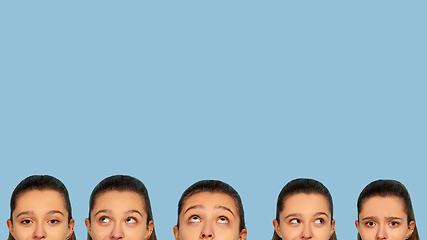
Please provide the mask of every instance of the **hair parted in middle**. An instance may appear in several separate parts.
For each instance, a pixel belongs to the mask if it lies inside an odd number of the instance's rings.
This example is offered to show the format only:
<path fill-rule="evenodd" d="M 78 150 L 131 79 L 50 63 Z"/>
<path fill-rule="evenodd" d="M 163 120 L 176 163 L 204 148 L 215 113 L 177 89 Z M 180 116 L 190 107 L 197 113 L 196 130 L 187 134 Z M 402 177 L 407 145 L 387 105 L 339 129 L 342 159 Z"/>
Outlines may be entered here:
<path fill-rule="evenodd" d="M 313 179 L 303 178 L 299 178 L 291 181 L 286 184 L 282 189 L 278 197 L 276 209 L 276 219 L 280 224 L 280 219 L 279 215 L 283 210 L 285 206 L 284 204 L 287 199 L 292 196 L 299 193 L 312 194 L 319 194 L 323 196 L 326 200 L 328 204 L 329 209 L 331 213 L 331 222 L 333 219 L 333 204 L 332 197 L 329 191 L 322 183 L 318 181 Z M 276 234 L 276 230 L 273 234 L 272 240 L 281 240 L 282 238 Z M 337 240 L 337 237 L 335 232 L 330 236 L 329 240 Z"/>
<path fill-rule="evenodd" d="M 179 228 L 179 215 L 186 200 L 193 195 L 197 193 L 205 192 L 216 193 L 222 193 L 227 195 L 231 197 L 234 201 L 238 211 L 239 219 L 240 217 L 239 231 L 246 229 L 244 217 L 244 213 L 242 201 L 237 191 L 232 187 L 228 184 L 218 180 L 202 180 L 195 183 L 186 189 L 182 195 L 178 203 L 178 218 L 177 225 Z"/>

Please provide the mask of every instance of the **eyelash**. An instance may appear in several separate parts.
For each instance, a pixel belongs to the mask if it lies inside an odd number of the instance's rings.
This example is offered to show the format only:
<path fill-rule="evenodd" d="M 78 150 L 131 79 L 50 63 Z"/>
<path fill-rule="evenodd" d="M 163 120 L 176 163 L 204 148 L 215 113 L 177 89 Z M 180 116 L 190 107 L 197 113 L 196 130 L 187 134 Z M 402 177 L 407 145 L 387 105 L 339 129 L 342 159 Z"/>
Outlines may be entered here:
<path fill-rule="evenodd" d="M 193 215 L 189 218 L 188 222 L 191 223 L 200 222 L 201 221 L 199 216 L 195 215 Z M 193 220 L 199 220 L 197 221 L 191 221 Z"/>
<path fill-rule="evenodd" d="M 132 217 L 128 217 L 126 220 L 127 223 L 129 219 L 130 220 L 132 220 L 135 221 L 130 223 L 137 223 L 138 222 L 136 218 Z"/>
<path fill-rule="evenodd" d="M 48 221 L 50 224 L 58 224 L 60 221 L 56 219 L 52 219 Z M 55 222 L 52 222 L 53 221 Z"/>
<path fill-rule="evenodd" d="M 188 222 L 191 223 L 196 223 L 201 222 L 201 220 L 199 216 L 197 215 L 193 215 L 189 218 Z M 229 218 L 223 215 L 221 215 L 220 217 L 219 215 L 217 222 L 222 224 L 229 223 Z M 226 221 L 224 222 L 218 222 L 220 221 Z M 196 220 L 197 221 L 192 221 L 192 220 Z M 221 220 L 222 219 L 224 220 Z"/>
<path fill-rule="evenodd" d="M 229 221 L 228 217 L 221 215 L 223 216 L 219 216 L 218 220 L 222 219 L 223 218 L 224 218 L 226 222 L 224 223 L 229 223 Z M 218 222 L 218 221 L 217 220 L 217 222 Z M 222 222 L 221 221 L 221 223 L 222 223 Z"/>
<path fill-rule="evenodd" d="M 31 222 L 33 221 L 26 219 L 24 220 L 22 220 L 21 223 L 25 225 L 33 223 Z"/>
<path fill-rule="evenodd" d="M 315 220 L 315 223 L 320 225 L 326 222 L 323 218 L 319 218 Z M 318 220 L 322 221 L 320 223 L 316 223 L 317 220 L 318 222 Z"/>

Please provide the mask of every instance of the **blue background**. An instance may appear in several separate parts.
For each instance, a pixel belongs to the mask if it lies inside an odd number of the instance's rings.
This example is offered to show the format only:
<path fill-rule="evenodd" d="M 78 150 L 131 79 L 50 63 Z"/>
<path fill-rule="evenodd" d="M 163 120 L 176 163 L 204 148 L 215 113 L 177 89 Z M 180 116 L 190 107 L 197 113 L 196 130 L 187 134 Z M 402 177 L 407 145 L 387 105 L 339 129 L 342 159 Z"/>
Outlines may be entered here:
<path fill-rule="evenodd" d="M 249 240 L 271 239 L 277 194 L 287 182 L 298 177 L 314 178 L 324 183 L 333 195 L 338 239 L 356 239 L 356 201 L 359 193 L 369 182 L 381 178 L 398 179 L 406 185 L 411 194 L 421 238 L 426 237 L 422 226 L 427 226 L 427 215 L 424 162 L 426 158 L 426 73 L 427 60 L 425 24 L 427 20 L 425 1 L 262 1 L 41 1 L 1 1 L 0 6 L 0 157 L 2 164 L 0 170 L 1 192 L 0 200 L 1 238 L 6 238 L 10 194 L 22 179 L 33 174 L 50 174 L 62 180 L 70 191 L 78 239 L 87 239 L 84 219 L 88 214 L 88 198 L 94 186 L 105 177 L 115 174 L 131 174 L 146 183 L 151 198 L 158 239 L 174 239 L 172 230 L 177 218 L 177 203 L 182 192 L 193 183 L 202 179 L 220 179 L 232 185 L 241 195 L 244 204 Z"/>

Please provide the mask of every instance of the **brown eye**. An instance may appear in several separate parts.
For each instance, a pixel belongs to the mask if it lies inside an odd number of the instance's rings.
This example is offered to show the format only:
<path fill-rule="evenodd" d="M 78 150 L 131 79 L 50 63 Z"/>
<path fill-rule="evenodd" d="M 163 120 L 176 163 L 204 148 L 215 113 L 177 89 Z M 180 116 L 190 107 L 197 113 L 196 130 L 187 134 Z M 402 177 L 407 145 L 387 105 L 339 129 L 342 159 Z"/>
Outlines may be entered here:
<path fill-rule="evenodd" d="M 33 223 L 31 222 L 33 221 L 29 220 L 25 219 L 27 220 L 23 220 L 20 222 L 26 225 L 27 224 Z"/>
<path fill-rule="evenodd" d="M 292 224 L 296 224 L 300 223 L 300 220 L 295 218 L 296 219 L 291 219 L 290 222 Z"/>
<path fill-rule="evenodd" d="M 399 224 L 399 222 L 393 221 L 394 222 L 390 222 L 389 225 L 392 227 L 397 227 Z"/>
<path fill-rule="evenodd" d="M 224 216 L 220 216 L 217 221 L 219 223 L 229 223 L 228 218 Z"/>
<path fill-rule="evenodd" d="M 369 227 L 374 227 L 375 225 L 375 223 L 371 221 L 367 222 L 364 224 Z"/>
<path fill-rule="evenodd" d="M 135 218 L 127 218 L 126 223 L 136 223 L 137 222 Z"/>
<path fill-rule="evenodd" d="M 316 224 L 320 225 L 324 223 L 324 219 L 320 218 L 315 220 L 315 224 Z"/>
<path fill-rule="evenodd" d="M 103 223 L 107 223 L 110 222 L 110 219 L 106 217 L 100 217 L 99 220 L 99 222 Z"/>
<path fill-rule="evenodd" d="M 201 222 L 200 218 L 198 217 L 200 216 L 194 215 L 190 217 L 189 221 L 190 223 Z"/>

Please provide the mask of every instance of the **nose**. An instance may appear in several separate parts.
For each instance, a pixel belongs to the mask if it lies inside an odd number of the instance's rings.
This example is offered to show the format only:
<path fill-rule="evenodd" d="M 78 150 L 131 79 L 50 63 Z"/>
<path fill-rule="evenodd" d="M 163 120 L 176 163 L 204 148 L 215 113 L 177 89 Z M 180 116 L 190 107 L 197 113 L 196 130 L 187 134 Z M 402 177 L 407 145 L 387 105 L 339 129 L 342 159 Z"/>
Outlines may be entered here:
<path fill-rule="evenodd" d="M 313 236 L 310 224 L 305 224 L 303 227 L 303 231 L 301 233 L 301 239 L 312 239 Z"/>
<path fill-rule="evenodd" d="M 111 238 L 109 239 L 123 239 L 125 236 L 121 225 L 119 224 L 114 224 L 114 225 L 109 237 Z"/>
<path fill-rule="evenodd" d="M 33 239 L 43 239 L 47 237 L 47 235 L 44 229 L 44 228 L 43 224 L 38 224 L 37 223 L 36 228 L 33 234 Z"/>
<path fill-rule="evenodd" d="M 386 232 L 386 228 L 387 227 L 383 226 L 380 225 L 378 229 L 377 236 L 376 234 L 376 239 L 387 239 L 388 237 Z"/>
<path fill-rule="evenodd" d="M 209 240 L 214 239 L 214 232 L 211 225 L 209 224 L 205 224 L 203 227 L 203 228 L 200 235 L 200 239 L 207 239 Z"/>

